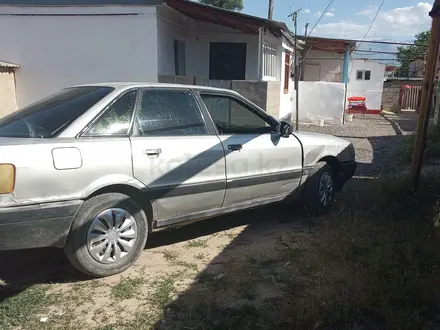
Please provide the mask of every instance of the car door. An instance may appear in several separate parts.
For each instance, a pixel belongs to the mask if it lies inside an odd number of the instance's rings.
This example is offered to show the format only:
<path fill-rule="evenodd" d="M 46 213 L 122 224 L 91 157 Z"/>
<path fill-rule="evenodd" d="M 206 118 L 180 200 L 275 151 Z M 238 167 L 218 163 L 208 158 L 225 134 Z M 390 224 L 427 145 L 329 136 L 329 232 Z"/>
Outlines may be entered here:
<path fill-rule="evenodd" d="M 294 136 L 282 137 L 276 128 L 280 123 L 246 100 L 232 93 L 214 93 L 210 91 L 200 91 L 200 96 L 218 130 L 219 135 L 226 152 L 226 170 L 227 184 L 224 207 L 257 200 L 261 200 L 284 196 L 292 193 L 299 185 L 302 172 L 302 156 L 301 145 Z"/>
<path fill-rule="evenodd" d="M 156 200 L 158 220 L 169 219 L 220 208 L 224 198 L 226 183 L 224 151 L 220 140 L 211 127 L 206 124 L 204 116 L 191 89 L 149 88 L 141 91 L 138 107 L 134 122 L 134 129 L 131 141 L 134 176 L 145 184 L 149 189 L 152 197 Z"/>

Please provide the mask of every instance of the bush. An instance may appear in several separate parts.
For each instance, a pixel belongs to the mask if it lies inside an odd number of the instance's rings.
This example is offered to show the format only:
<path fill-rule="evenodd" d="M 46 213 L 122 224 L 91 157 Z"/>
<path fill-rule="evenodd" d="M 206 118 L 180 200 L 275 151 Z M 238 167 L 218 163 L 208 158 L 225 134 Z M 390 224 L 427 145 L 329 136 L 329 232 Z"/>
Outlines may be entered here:
<path fill-rule="evenodd" d="M 440 159 L 440 127 L 432 125 L 428 127 L 427 136 L 427 140 L 424 155 L 425 162 L 429 163 L 436 159 Z M 407 164 L 412 161 L 412 157 L 415 140 L 415 134 L 412 134 L 405 137 L 405 140 L 399 148 L 397 149 L 396 156 L 398 163 L 403 164 Z"/>

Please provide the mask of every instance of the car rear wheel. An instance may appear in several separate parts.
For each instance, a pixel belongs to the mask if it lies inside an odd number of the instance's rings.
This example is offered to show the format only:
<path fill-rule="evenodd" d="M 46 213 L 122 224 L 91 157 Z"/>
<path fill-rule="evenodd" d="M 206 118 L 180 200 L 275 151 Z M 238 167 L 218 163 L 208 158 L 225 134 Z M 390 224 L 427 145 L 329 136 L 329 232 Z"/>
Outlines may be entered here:
<path fill-rule="evenodd" d="M 133 199 L 126 195 L 117 193 L 109 193 L 96 196 L 84 202 L 75 218 L 65 246 L 65 254 L 74 267 L 82 272 L 95 277 L 103 277 L 119 273 L 130 267 L 140 255 L 145 246 L 148 234 L 148 226 L 146 214 L 143 210 Z"/>
<path fill-rule="evenodd" d="M 328 212 L 333 201 L 335 188 L 335 176 L 332 168 L 327 162 L 318 162 L 311 171 L 309 176 L 306 182 L 302 196 L 303 203 L 308 211 L 314 215 L 322 215 L 328 213 Z"/>

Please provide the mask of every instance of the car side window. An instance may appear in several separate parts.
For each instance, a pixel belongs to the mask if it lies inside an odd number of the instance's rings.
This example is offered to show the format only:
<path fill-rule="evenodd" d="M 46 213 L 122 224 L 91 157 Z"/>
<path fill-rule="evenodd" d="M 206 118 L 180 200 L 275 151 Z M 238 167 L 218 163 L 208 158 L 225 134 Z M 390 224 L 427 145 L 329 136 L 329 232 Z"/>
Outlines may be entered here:
<path fill-rule="evenodd" d="M 205 94 L 201 94 L 201 97 L 209 112 L 217 128 L 221 134 L 235 134 L 258 133 L 256 134 L 268 133 L 273 130 L 270 124 L 251 107 L 235 98 L 223 95 Z"/>
<path fill-rule="evenodd" d="M 137 130 L 137 134 L 141 136 L 171 136 L 204 135 L 208 133 L 201 112 L 193 95 L 190 90 L 156 89 L 147 89 L 142 92 L 138 113 L 135 119 L 135 123 Z"/>
<path fill-rule="evenodd" d="M 133 90 L 128 92 L 127 92 L 118 99 L 111 105 L 108 108 L 102 116 L 98 118 L 96 122 L 82 135 L 85 136 L 114 136 L 127 135 L 129 130 L 135 106 L 137 92 Z"/>

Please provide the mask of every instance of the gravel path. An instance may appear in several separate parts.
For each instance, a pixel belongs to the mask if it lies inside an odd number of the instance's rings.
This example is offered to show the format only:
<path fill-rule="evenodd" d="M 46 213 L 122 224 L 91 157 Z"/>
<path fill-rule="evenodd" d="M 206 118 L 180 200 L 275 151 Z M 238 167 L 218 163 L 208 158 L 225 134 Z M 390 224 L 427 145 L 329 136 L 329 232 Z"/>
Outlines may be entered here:
<path fill-rule="evenodd" d="M 305 124 L 300 126 L 300 130 L 329 134 L 342 137 L 353 142 L 356 150 L 356 159 L 358 163 L 358 169 L 356 174 L 359 176 L 372 176 L 381 170 L 388 167 L 393 164 L 393 159 L 397 146 L 402 140 L 403 136 L 411 133 L 415 131 L 417 125 L 416 116 L 396 116 L 388 115 L 382 116 L 372 115 L 365 118 L 355 118 L 352 122 L 348 122 L 343 125 L 327 125 L 323 127 Z"/>

